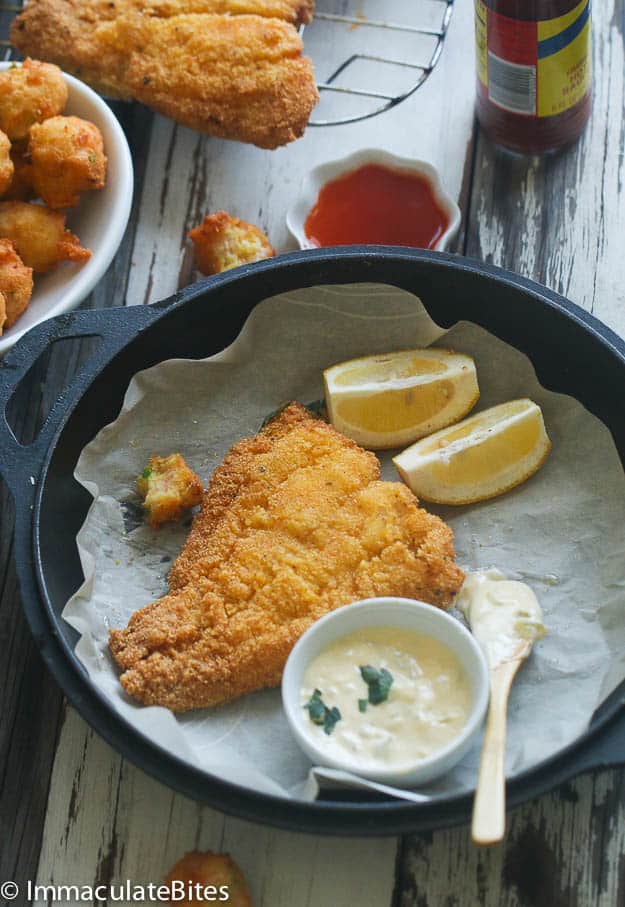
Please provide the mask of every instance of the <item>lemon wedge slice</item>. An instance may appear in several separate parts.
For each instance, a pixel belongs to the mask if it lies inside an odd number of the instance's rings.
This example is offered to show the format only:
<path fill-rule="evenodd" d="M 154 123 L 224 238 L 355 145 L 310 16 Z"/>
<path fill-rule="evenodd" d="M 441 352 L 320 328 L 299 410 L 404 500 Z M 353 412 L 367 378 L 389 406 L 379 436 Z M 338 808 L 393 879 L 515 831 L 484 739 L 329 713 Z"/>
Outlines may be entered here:
<path fill-rule="evenodd" d="M 324 371 L 326 402 L 331 422 L 336 429 L 362 446 L 372 449 L 401 447 L 457 421 L 469 412 L 480 397 L 474 360 L 470 357 L 444 349 L 430 348 L 395 352 L 370 356 L 340 363 Z"/>
<path fill-rule="evenodd" d="M 498 405 L 474 415 L 451 427 L 437 432 L 413 445 L 395 457 L 393 461 L 402 478 L 418 497 L 431 502 L 456 505 L 472 503 L 494 497 L 520 484 L 536 472 L 545 460 L 551 448 L 540 407 L 529 399 L 518 399 Z"/>

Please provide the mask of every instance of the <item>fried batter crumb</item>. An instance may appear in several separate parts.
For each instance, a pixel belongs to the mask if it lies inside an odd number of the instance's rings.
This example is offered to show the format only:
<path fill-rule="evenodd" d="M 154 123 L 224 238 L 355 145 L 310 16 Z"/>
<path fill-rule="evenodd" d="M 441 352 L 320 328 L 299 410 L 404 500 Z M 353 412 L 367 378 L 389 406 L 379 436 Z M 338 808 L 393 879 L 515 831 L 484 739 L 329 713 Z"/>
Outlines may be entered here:
<path fill-rule="evenodd" d="M 4 194 L 11 184 L 14 173 L 14 165 L 11 156 L 11 144 L 9 138 L 4 132 L 0 131 L 0 195 Z"/>
<path fill-rule="evenodd" d="M 182 906 L 207 903 L 209 896 L 214 896 L 213 900 L 226 901 L 230 907 L 253 907 L 250 893 L 241 870 L 228 854 L 221 853 L 192 851 L 179 860 L 166 876 L 165 882 L 171 889 L 176 882 L 184 882 L 184 891 L 190 895 L 182 900 L 171 901 Z M 203 891 L 203 889 L 216 889 L 213 891 Z"/>
<path fill-rule="evenodd" d="M 215 274 L 243 265 L 272 257 L 276 254 L 267 237 L 258 227 L 230 215 L 224 211 L 219 211 L 214 214 L 206 216 L 201 224 L 191 230 L 188 235 L 194 244 L 197 268 L 207 275 Z"/>
<path fill-rule="evenodd" d="M 4 325 L 6 321 L 6 314 L 7 310 L 6 303 L 6 298 L 3 292 L 0 290 L 0 337 L 2 334 L 4 329 Z"/>
<path fill-rule="evenodd" d="M 189 467 L 180 453 L 175 453 L 165 457 L 153 456 L 149 460 L 146 468 L 136 482 L 138 490 L 143 499 L 147 522 L 153 528 L 159 528 L 163 523 L 179 521 L 189 509 L 201 502 L 203 490 L 201 481 L 194 471 Z"/>
<path fill-rule="evenodd" d="M 30 301 L 33 288 L 32 268 L 26 266 L 18 254 L 12 242 L 6 239 L 0 239 L 0 290 L 5 300 L 5 315 L 4 330 L 8 330 L 26 309 Z"/>
<path fill-rule="evenodd" d="M 13 142 L 10 151 L 10 157 L 12 165 L 12 179 L 1 194 L 3 200 L 24 201 L 32 200 L 35 196 L 32 180 L 32 170 L 26 142 Z"/>

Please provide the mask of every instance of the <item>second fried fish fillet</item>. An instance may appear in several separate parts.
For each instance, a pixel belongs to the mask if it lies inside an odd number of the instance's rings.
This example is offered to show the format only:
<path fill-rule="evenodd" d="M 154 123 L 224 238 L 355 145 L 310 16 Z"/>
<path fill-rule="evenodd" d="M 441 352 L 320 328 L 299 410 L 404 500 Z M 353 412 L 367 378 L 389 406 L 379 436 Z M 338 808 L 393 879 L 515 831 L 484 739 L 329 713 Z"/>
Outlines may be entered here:
<path fill-rule="evenodd" d="M 302 39 L 289 20 L 254 14 L 228 15 L 210 12 L 225 5 L 197 0 L 186 7 L 173 0 L 142 4 L 135 0 L 122 0 L 119 4 L 93 0 L 32 0 L 12 24 L 11 40 L 23 53 L 51 61 L 112 97 L 133 98 L 187 126 L 218 136 L 252 143 L 264 148 L 274 148 L 298 138 L 305 129 L 311 111 L 318 100 L 311 60 L 302 55 Z M 298 16 L 306 18 L 308 5 L 304 3 Z"/>
<path fill-rule="evenodd" d="M 249 692 L 278 685 L 286 659 L 295 642 L 312 623 L 331 610 L 363 597 L 396 595 L 423 600 L 447 608 L 463 582 L 463 573 L 455 564 L 451 529 L 442 521 L 419 507 L 415 497 L 402 483 L 380 481 L 378 459 L 296 405 L 291 405 L 256 436 L 235 445 L 215 472 L 188 542 L 170 574 L 171 593 L 133 614 L 126 629 L 110 631 L 110 649 L 123 671 L 120 681 L 128 693 L 147 705 L 163 705 L 175 711 L 222 704 Z"/>
<path fill-rule="evenodd" d="M 196 13 L 232 16 L 241 15 L 256 15 L 266 18 L 274 18 L 283 20 L 296 26 L 309 23 L 312 19 L 314 8 L 314 0 L 29 0 L 29 7 L 36 18 L 41 18 L 44 10 L 49 14 L 53 13 L 71 15 L 85 26 L 98 24 L 103 21 L 112 20 L 128 13 L 136 12 L 151 16 L 165 18 L 188 13 Z"/>

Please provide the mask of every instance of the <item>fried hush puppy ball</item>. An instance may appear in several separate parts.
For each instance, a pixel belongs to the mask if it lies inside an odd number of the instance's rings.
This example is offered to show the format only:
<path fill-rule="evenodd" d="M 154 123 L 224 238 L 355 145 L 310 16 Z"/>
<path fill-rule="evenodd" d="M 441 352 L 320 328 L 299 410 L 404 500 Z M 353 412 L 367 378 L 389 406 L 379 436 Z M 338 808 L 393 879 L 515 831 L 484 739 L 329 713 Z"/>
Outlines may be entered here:
<path fill-rule="evenodd" d="M 31 166 L 27 154 L 27 149 L 23 142 L 12 144 L 10 155 L 13 167 L 13 172 L 12 179 L 8 187 L 4 192 L 0 194 L 4 200 L 15 200 L 26 201 L 34 198 L 35 193 L 32 184 Z"/>
<path fill-rule="evenodd" d="M 2 329 L 6 330 L 12 326 L 28 306 L 32 294 L 33 284 L 32 269 L 24 264 L 17 252 L 12 242 L 6 239 L 0 239 L 0 292 L 4 298 L 5 318 Z M 2 306 L 0 306 L 0 321 L 2 321 Z"/>
<path fill-rule="evenodd" d="M 144 471 L 137 479 L 137 486 L 139 493 L 143 499 L 147 522 L 153 528 L 158 528 L 164 523 L 180 520 L 190 508 L 201 503 L 203 491 L 202 483 L 197 475 L 188 465 L 180 453 L 174 453 L 166 457 L 154 456 L 150 458 Z"/>
<path fill-rule="evenodd" d="M 238 266 L 272 257 L 276 254 L 267 237 L 258 227 L 230 215 L 224 211 L 219 211 L 214 214 L 206 216 L 201 224 L 190 231 L 188 235 L 194 245 L 197 268 L 207 275 L 216 274 Z"/>
<path fill-rule="evenodd" d="M 40 205 L 18 201 L 0 202 L 0 236 L 11 240 L 24 263 L 38 273 L 43 273 L 48 271 L 61 261 L 69 260 L 83 262 L 92 256 L 90 250 L 82 247 L 78 238 L 65 228 L 65 216 L 61 213 Z"/>
<path fill-rule="evenodd" d="M 96 190 L 104 187 L 106 174 L 106 160 L 101 132 L 94 124 L 75 116 L 55 116 L 31 127 L 28 146 L 31 164 L 32 183 L 37 193 L 50 208 L 65 208 L 77 205 L 80 199 L 80 193 L 87 190 Z"/>
<path fill-rule="evenodd" d="M 0 131 L 0 195 L 4 194 L 10 185 L 12 181 L 14 173 L 14 165 L 11 156 L 11 144 L 7 135 Z"/>
<path fill-rule="evenodd" d="M 172 902 L 187 907 L 197 904 L 206 904 L 210 899 L 226 902 L 231 907 L 253 907 L 251 896 L 242 872 L 229 855 L 221 853 L 192 851 L 179 860 L 170 871 L 165 880 L 175 898 Z M 174 886 L 187 896 L 180 900 Z"/>
<path fill-rule="evenodd" d="M 18 140 L 26 137 L 31 126 L 63 112 L 68 96 L 67 85 L 60 69 L 52 64 L 26 59 L 23 64 L 0 72 L 0 128 L 12 140 Z"/>

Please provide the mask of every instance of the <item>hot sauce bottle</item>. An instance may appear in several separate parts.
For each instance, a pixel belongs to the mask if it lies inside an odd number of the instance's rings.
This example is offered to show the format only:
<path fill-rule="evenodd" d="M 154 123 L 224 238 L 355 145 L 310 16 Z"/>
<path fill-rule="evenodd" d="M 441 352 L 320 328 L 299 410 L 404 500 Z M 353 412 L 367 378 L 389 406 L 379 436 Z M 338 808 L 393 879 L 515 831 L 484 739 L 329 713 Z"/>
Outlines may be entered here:
<path fill-rule="evenodd" d="M 476 112 L 482 128 L 495 142 L 517 152 L 538 153 L 556 150 L 576 139 L 581 133 L 588 119 L 592 103 L 592 78 L 590 0 L 475 0 L 475 14 L 477 61 L 477 93 Z"/>

